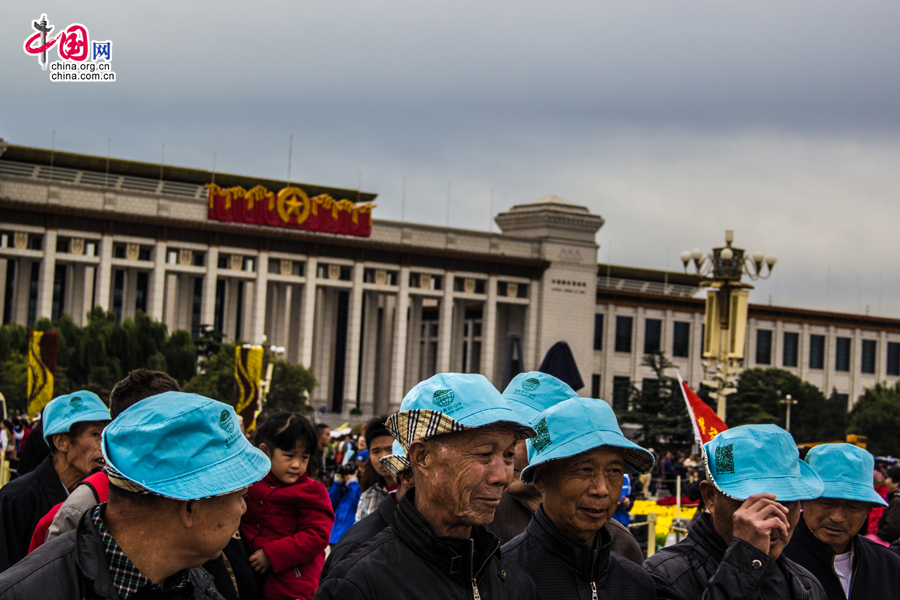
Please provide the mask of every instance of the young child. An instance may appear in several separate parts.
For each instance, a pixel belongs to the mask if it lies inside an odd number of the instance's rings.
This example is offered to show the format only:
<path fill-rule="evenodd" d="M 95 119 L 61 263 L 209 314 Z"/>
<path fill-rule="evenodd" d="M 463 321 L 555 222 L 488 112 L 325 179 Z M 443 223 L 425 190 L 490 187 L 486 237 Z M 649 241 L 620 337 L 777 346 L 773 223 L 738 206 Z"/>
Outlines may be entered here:
<path fill-rule="evenodd" d="M 311 599 L 317 588 L 334 519 L 330 498 L 323 484 L 307 476 L 307 467 L 310 457 L 317 447 L 318 434 L 312 424 L 301 415 L 283 412 L 270 416 L 255 433 L 255 443 L 271 459 L 271 471 L 265 478 L 250 487 L 246 497 L 247 510 L 242 519 L 240 530 L 249 547 L 251 567 L 264 575 L 263 594 L 268 600 Z"/>

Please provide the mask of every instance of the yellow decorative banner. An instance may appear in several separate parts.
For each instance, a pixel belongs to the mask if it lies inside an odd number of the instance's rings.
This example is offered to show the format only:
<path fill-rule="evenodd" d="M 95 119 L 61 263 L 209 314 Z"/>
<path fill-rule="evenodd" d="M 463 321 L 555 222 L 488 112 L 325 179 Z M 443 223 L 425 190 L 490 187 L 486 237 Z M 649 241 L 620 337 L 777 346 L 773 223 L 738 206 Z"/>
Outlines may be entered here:
<path fill-rule="evenodd" d="M 58 350 L 59 338 L 58 333 L 52 332 L 31 331 L 28 336 L 28 366 L 27 379 L 28 415 L 32 418 L 36 417 L 53 398 L 54 381 Z"/>
<path fill-rule="evenodd" d="M 245 431 L 252 431 L 255 427 L 255 420 L 260 408 L 260 383 L 262 375 L 263 353 L 263 347 L 246 345 L 236 348 L 235 363 L 235 373 L 234 406 L 235 412 L 243 418 Z"/>

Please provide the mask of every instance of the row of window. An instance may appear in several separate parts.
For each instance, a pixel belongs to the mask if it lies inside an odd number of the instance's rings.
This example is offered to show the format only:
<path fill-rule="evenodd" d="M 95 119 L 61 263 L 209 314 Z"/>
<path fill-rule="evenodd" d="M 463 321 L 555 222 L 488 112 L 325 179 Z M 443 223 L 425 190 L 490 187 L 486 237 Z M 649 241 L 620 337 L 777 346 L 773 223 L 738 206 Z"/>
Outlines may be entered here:
<path fill-rule="evenodd" d="M 782 367 L 797 367 L 800 361 L 799 332 L 783 332 Z M 773 330 L 758 329 L 756 339 L 756 365 L 772 365 L 773 351 Z M 840 372 L 849 372 L 851 365 L 852 337 L 835 337 L 834 369 Z M 826 335 L 810 334 L 809 339 L 809 369 L 823 369 L 825 362 L 825 349 Z M 863 339 L 860 350 L 860 372 L 873 375 L 876 371 L 877 351 L 877 340 Z M 900 343 L 887 342 L 886 367 L 887 375 L 900 376 Z"/>
<path fill-rule="evenodd" d="M 633 344 L 633 332 L 634 318 L 629 316 L 616 316 L 614 350 L 618 352 L 631 353 Z M 674 321 L 673 326 L 671 356 L 678 357 L 689 357 L 690 351 L 690 322 Z M 662 350 L 662 319 L 645 319 L 643 354 L 648 354 Z M 603 350 L 604 314 L 595 314 L 593 349 L 598 350 Z"/>

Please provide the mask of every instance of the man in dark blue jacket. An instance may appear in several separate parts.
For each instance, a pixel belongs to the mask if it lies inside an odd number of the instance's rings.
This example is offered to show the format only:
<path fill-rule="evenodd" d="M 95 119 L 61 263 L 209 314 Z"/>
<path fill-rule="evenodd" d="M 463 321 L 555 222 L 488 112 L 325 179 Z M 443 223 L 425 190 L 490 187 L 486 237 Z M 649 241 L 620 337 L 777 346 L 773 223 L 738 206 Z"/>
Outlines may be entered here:
<path fill-rule="evenodd" d="M 529 465 L 521 471 L 522 483 L 535 485 L 542 494 L 543 501 L 524 532 L 502 547 L 504 555 L 522 567 L 534 580 L 542 600 L 584 599 L 657 600 L 653 580 L 637 564 L 611 551 L 612 539 L 605 526 L 611 519 L 617 507 L 625 473 L 646 473 L 652 468 L 654 461 L 652 454 L 626 439 L 621 432 L 611 407 L 602 400 L 571 398 L 542 411 L 532 423 L 538 437 L 527 440 Z"/>
<path fill-rule="evenodd" d="M 806 461 L 823 479 L 825 490 L 822 497 L 804 502 L 802 516 L 793 537 L 784 554 L 813 573 L 824 588 L 829 600 L 900 600 L 900 556 L 860 535 L 872 508 L 887 504 L 873 488 L 874 457 L 866 450 L 850 444 L 839 443 L 816 446 L 807 454 Z"/>

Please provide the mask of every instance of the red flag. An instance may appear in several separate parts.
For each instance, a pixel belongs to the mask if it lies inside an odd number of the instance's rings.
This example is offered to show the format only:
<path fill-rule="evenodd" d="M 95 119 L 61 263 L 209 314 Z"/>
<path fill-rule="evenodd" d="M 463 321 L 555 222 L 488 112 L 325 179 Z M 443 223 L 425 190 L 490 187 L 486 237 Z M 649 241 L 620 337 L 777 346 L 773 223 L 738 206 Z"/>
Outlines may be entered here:
<path fill-rule="evenodd" d="M 701 399 L 696 394 L 681 377 L 679 372 L 678 380 L 684 396 L 687 407 L 692 423 L 697 441 L 701 446 L 712 439 L 721 432 L 729 428 L 706 403 Z"/>

